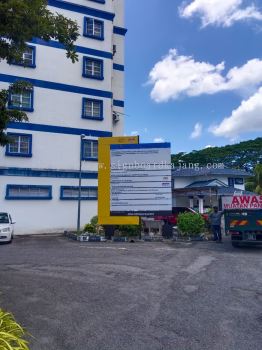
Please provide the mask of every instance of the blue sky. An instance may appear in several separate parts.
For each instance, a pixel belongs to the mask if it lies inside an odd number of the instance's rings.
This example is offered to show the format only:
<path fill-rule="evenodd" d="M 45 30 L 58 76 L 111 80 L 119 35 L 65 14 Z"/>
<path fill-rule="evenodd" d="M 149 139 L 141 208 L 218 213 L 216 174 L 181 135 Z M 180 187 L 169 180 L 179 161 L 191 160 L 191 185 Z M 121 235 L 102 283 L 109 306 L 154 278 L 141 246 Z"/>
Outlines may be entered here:
<path fill-rule="evenodd" d="M 126 0 L 126 24 L 128 31 L 126 38 L 126 104 L 125 131 L 127 135 L 138 133 L 141 137 L 141 142 L 148 142 L 164 140 L 172 142 L 172 151 L 177 152 L 203 148 L 209 145 L 220 146 L 261 136 L 262 122 L 262 1 L 228 0 L 163 0 Z"/>

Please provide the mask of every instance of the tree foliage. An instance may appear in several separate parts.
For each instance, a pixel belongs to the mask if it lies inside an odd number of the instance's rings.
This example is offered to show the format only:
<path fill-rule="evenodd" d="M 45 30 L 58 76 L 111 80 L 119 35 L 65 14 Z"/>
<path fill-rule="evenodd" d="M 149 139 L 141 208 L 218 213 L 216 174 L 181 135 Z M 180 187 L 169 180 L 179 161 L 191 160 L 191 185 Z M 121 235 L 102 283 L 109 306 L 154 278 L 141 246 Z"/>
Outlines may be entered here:
<path fill-rule="evenodd" d="M 0 60 L 5 58 L 8 62 L 12 62 L 15 59 L 19 59 L 26 47 L 26 42 L 30 41 L 35 37 L 42 39 L 46 41 L 53 39 L 57 40 L 64 45 L 67 52 L 67 57 L 71 59 L 74 63 L 77 59 L 77 55 L 75 51 L 74 44 L 78 37 L 78 26 L 76 22 L 61 15 L 52 13 L 47 7 L 47 0 L 0 0 Z"/>
<path fill-rule="evenodd" d="M 10 85 L 10 86 L 9 90 L 1 90 L 0 93 L 0 145 L 4 146 L 5 145 L 10 141 L 8 137 L 5 133 L 4 131 L 6 128 L 8 123 L 11 122 L 17 122 L 28 121 L 28 118 L 25 112 L 17 110 L 9 110 L 7 107 L 8 100 L 9 96 L 9 91 L 12 91 L 14 93 L 20 93 L 24 91 L 24 90 L 28 90 L 32 89 L 32 85 L 30 83 L 22 81 L 18 81 L 15 83 Z"/>
<path fill-rule="evenodd" d="M 205 221 L 201 215 L 188 212 L 184 212 L 186 213 L 180 213 L 178 216 L 178 223 L 177 221 L 179 231 L 180 231 L 183 236 L 194 236 L 198 235 L 203 232 L 203 231 L 205 227 Z"/>
<path fill-rule="evenodd" d="M 85 225 L 83 231 L 83 232 L 90 233 L 94 233 L 96 232 L 96 228 L 93 224 L 89 223 Z"/>
<path fill-rule="evenodd" d="M 53 39 L 59 41 L 65 48 L 67 56 L 73 63 L 79 59 L 75 50 L 74 43 L 77 39 L 79 35 L 77 22 L 71 20 L 59 14 L 55 14 L 48 10 L 46 0 L 0 0 L 0 61 L 5 60 L 9 63 L 16 61 L 21 61 L 22 55 L 26 48 L 26 43 L 31 41 L 36 37 L 46 41 Z M 9 141 L 5 131 L 9 122 L 20 122 L 28 120 L 26 113 L 18 110 L 8 110 L 7 106 L 9 90 L 0 90 L 0 145 L 6 145 Z M 17 82 L 10 87 L 18 93 L 33 87 L 25 82 Z"/>
<path fill-rule="evenodd" d="M 90 221 L 91 225 L 93 225 L 95 228 L 98 224 L 98 216 L 93 216 L 95 217 L 92 217 Z"/>
<path fill-rule="evenodd" d="M 254 176 L 249 178 L 248 179 L 245 185 L 246 189 L 246 190 L 250 191 L 255 192 L 258 194 L 262 194 L 262 164 L 257 164 L 254 170 Z"/>
<path fill-rule="evenodd" d="M 122 234 L 129 237 L 139 236 L 141 233 L 141 226 L 139 225 L 122 225 L 118 226 L 118 228 L 121 233 Z"/>
<path fill-rule="evenodd" d="M 181 152 L 172 156 L 172 163 L 177 166 L 182 162 L 187 163 L 199 163 L 200 166 L 205 166 L 209 163 L 213 164 L 214 163 L 223 163 L 225 167 L 234 168 L 244 169 L 252 171 L 255 167 L 257 163 L 262 163 L 262 156 L 261 152 L 262 148 L 262 138 L 256 138 L 258 139 L 241 142 L 237 144 L 224 146 L 225 147 L 212 147 L 206 148 L 202 150 L 197 151 L 193 151 L 189 153 L 185 153 Z"/>

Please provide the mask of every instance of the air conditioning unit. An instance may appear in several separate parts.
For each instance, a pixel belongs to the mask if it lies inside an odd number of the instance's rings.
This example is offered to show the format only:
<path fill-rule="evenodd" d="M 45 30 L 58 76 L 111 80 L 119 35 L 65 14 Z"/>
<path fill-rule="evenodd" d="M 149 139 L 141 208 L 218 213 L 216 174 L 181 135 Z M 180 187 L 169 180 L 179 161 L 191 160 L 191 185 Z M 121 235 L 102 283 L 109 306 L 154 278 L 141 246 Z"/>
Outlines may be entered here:
<path fill-rule="evenodd" d="M 113 112 L 113 122 L 116 123 L 120 121 L 120 119 L 119 114 L 118 114 L 115 112 Z"/>

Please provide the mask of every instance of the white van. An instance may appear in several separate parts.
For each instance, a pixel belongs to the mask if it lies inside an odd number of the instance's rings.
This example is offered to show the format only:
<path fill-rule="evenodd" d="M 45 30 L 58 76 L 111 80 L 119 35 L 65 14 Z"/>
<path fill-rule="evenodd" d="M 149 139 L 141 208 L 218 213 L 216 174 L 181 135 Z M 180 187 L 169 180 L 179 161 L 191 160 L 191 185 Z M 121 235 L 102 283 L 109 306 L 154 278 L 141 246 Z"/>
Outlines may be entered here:
<path fill-rule="evenodd" d="M 7 242 L 11 243 L 13 239 L 14 233 L 14 222 L 13 222 L 10 214 L 5 212 L 0 212 L 0 243 L 3 242 Z"/>

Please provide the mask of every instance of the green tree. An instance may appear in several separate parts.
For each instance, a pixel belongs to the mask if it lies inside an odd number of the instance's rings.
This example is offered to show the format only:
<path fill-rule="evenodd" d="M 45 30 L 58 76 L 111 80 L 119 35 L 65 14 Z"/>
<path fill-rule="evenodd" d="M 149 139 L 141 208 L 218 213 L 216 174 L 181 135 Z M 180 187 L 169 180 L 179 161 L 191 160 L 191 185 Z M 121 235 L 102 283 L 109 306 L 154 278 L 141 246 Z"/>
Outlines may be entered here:
<path fill-rule="evenodd" d="M 185 153 L 181 152 L 172 156 L 172 162 L 175 166 L 179 166 L 179 164 L 199 163 L 200 166 L 205 166 L 209 163 L 224 164 L 225 167 L 230 168 L 250 169 L 254 168 L 257 163 L 261 161 L 262 138 L 261 137 L 254 140 L 250 140 L 241 142 L 237 144 L 232 145 L 228 145 L 221 147 L 211 147 L 207 148 L 197 151 L 193 151 L 189 153 Z"/>
<path fill-rule="evenodd" d="M 248 191 L 255 192 L 258 194 L 262 194 L 262 164 L 258 164 L 255 166 L 254 175 L 254 176 L 248 178 L 245 184 L 246 190 Z"/>
<path fill-rule="evenodd" d="M 262 194 L 262 164 L 257 164 L 255 168 L 255 172 L 254 170 L 255 176 L 255 183 L 256 185 L 255 192 L 259 194 Z"/>
<path fill-rule="evenodd" d="M 255 177 L 250 177 L 250 179 L 249 177 L 245 183 L 245 190 L 247 191 L 254 192 L 255 190 Z"/>
<path fill-rule="evenodd" d="M 257 164 L 254 170 L 254 176 L 250 178 L 248 178 L 246 184 L 245 182 L 245 186 L 246 190 L 254 192 L 258 194 L 262 194 L 262 164 Z"/>
<path fill-rule="evenodd" d="M 21 61 L 22 54 L 26 48 L 26 43 L 31 41 L 35 37 L 48 41 L 52 39 L 59 41 L 65 48 L 67 56 L 73 63 L 79 59 L 75 50 L 74 43 L 77 39 L 79 35 L 77 23 L 59 14 L 55 14 L 48 10 L 46 0 L 0 0 L 0 60 L 4 59 L 9 63 L 16 61 Z M 4 131 L 7 127 L 8 122 L 13 121 L 19 121 L 17 122 L 27 121 L 27 117 L 25 113 L 18 110 L 8 111 L 6 107 L 8 98 L 9 90 L 0 90 L 0 145 L 6 145 L 9 141 Z M 17 92 L 32 88 L 30 84 L 18 82 L 10 87 Z"/>
<path fill-rule="evenodd" d="M 29 120 L 25 112 L 16 110 L 10 110 L 6 107 L 8 102 L 9 90 L 1 90 L 0 93 L 0 145 L 4 146 L 6 144 L 10 141 L 8 137 L 4 131 L 6 128 L 8 123 L 11 122 L 20 122 Z M 10 90 L 15 93 L 19 93 L 25 91 L 23 90 L 27 90 L 32 89 L 32 85 L 29 83 L 22 81 L 18 81 L 15 83 L 10 85 Z"/>

